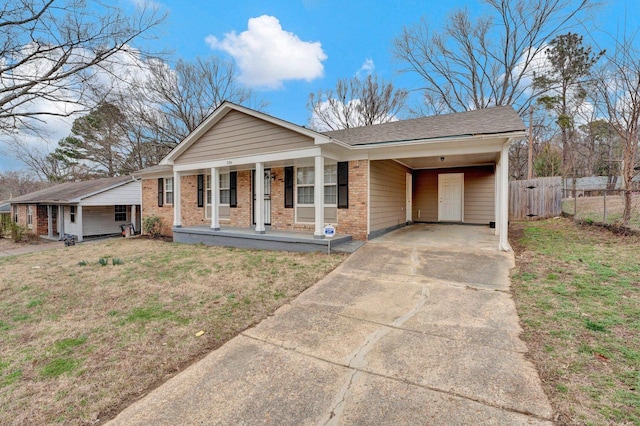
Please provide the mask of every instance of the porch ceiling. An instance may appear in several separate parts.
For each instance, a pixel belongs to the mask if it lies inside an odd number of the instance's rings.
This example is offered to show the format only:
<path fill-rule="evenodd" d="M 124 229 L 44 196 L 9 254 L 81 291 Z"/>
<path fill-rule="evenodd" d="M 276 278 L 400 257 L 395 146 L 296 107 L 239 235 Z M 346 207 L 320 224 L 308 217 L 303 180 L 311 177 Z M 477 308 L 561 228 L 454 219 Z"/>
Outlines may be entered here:
<path fill-rule="evenodd" d="M 484 153 L 480 154 L 449 155 L 441 156 L 424 157 L 406 158 L 399 158 L 396 160 L 402 163 L 413 169 L 429 169 L 444 168 L 493 164 L 497 162 L 497 153 Z"/>

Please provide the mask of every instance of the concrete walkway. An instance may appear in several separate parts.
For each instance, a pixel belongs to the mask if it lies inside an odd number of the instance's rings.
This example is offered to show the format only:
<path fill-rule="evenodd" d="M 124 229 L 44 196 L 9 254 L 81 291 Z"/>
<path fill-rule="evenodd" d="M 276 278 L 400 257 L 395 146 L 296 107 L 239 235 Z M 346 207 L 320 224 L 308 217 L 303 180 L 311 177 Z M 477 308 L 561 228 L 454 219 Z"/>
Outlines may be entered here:
<path fill-rule="evenodd" d="M 30 253 L 39 252 L 41 251 L 64 247 L 64 242 L 58 241 L 52 241 L 43 239 L 37 244 L 4 244 L 0 249 L 0 257 L 7 257 Z"/>
<path fill-rule="evenodd" d="M 525 359 L 526 345 L 518 338 L 521 331 L 514 303 L 509 294 L 509 270 L 513 265 L 513 255 L 496 251 L 498 240 L 487 227 L 416 225 L 370 241 L 327 277 L 254 328 L 249 329 L 123 411 L 111 425 L 238 424 L 319 425 L 428 424 L 492 424 L 526 425 L 551 424 L 552 411 L 534 366 Z"/>

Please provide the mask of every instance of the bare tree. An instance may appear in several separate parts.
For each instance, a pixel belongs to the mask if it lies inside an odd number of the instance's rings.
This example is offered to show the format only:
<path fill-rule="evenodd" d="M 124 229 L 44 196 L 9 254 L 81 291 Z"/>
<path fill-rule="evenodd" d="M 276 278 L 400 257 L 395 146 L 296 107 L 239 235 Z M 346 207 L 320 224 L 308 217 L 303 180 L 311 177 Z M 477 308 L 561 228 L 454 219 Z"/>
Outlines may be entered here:
<path fill-rule="evenodd" d="M 632 197 L 633 179 L 640 169 L 638 154 L 638 148 L 640 132 L 640 50 L 633 39 L 625 36 L 621 41 L 617 41 L 616 48 L 611 54 L 607 55 L 608 62 L 602 70 L 596 86 L 602 95 L 606 109 L 606 113 L 612 128 L 621 139 L 622 155 L 620 168 L 623 188 L 626 190 L 624 194 L 624 207 L 622 221 L 623 226 L 628 226 L 632 213 L 633 208 Z"/>
<path fill-rule="evenodd" d="M 522 114 L 538 94 L 530 88 L 531 79 L 542 52 L 552 39 L 572 25 L 578 15 L 589 7 L 590 2 L 583 0 L 484 0 L 489 10 L 489 15 L 473 20 L 468 9 L 457 10 L 450 16 L 442 31 L 434 31 L 425 18 L 415 26 L 405 28 L 402 35 L 394 41 L 395 55 L 407 65 L 402 71 L 416 73 L 423 83 L 424 106 L 432 113 L 454 112 L 479 109 L 499 105 L 514 105 Z"/>
<path fill-rule="evenodd" d="M 143 36 L 165 19 L 156 9 L 148 7 L 139 8 L 134 16 L 127 16 L 120 10 L 106 3 L 88 2 L 84 0 L 7 0 L 0 8 L 0 133 L 10 134 L 26 128 L 33 130 L 48 116 L 69 116 L 80 110 L 87 110 L 94 106 L 90 94 L 96 71 L 117 60 L 117 54 L 131 49 L 130 43 Z M 51 108 L 51 102 L 57 105 L 58 109 Z"/>
<path fill-rule="evenodd" d="M 9 199 L 42 189 L 48 185 L 48 183 L 41 180 L 37 179 L 32 175 L 22 171 L 8 171 L 0 174 L 0 200 L 9 200 Z"/>
<path fill-rule="evenodd" d="M 362 79 L 356 76 L 350 79 L 338 79 L 335 89 L 321 90 L 316 94 L 311 93 L 307 105 L 312 114 L 309 125 L 316 130 L 335 130 L 383 123 L 395 120 L 404 107 L 408 94 L 407 90 L 394 88 L 393 84 L 374 74 Z"/>
<path fill-rule="evenodd" d="M 247 105 L 259 110 L 265 108 L 268 103 L 259 99 L 252 90 L 242 87 L 238 82 L 238 73 L 234 64 L 217 57 L 213 56 L 207 59 L 197 58 L 194 63 L 180 60 L 173 69 L 160 60 L 149 61 L 149 75 L 132 86 L 132 92 L 127 93 L 117 101 L 121 111 L 127 113 L 132 141 L 138 145 L 147 141 L 151 144 L 155 144 L 155 149 L 162 152 L 160 158 L 176 145 L 191 132 L 221 104 L 226 101 Z"/>

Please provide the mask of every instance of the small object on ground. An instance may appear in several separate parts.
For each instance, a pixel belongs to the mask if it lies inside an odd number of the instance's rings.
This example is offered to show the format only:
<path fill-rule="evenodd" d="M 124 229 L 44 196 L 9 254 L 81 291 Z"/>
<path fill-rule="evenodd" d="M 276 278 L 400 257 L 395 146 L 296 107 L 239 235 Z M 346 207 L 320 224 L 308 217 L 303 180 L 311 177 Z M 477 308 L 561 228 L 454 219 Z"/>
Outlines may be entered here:
<path fill-rule="evenodd" d="M 204 333 L 205 335 L 205 331 L 203 330 L 201 330 L 194 335 L 197 337 L 199 337 L 203 335 Z"/>
<path fill-rule="evenodd" d="M 40 266 L 34 266 L 30 269 L 40 269 Z"/>

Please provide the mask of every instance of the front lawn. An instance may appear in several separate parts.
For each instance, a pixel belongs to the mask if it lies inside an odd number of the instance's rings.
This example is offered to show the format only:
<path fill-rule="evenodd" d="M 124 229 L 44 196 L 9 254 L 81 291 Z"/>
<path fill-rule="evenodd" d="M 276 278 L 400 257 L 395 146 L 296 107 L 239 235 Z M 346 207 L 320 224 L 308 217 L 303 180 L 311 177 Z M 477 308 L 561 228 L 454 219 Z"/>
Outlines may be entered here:
<path fill-rule="evenodd" d="M 568 219 L 552 219 L 544 221 L 512 224 L 510 238 L 516 252 L 516 270 L 513 276 L 513 292 L 530 351 L 529 355 L 540 373 L 546 391 L 557 413 L 557 425 L 640 424 L 640 239 L 636 237 L 622 237 L 595 226 L 580 227 Z"/>
<path fill-rule="evenodd" d="M 200 245 L 183 245 L 137 238 L 88 243 L 60 249 L 0 259 L 0 424 L 84 424 L 105 422 L 130 403 L 251 325 L 261 320 L 339 265 L 345 257 L 338 255 L 289 253 L 205 247 Z"/>

